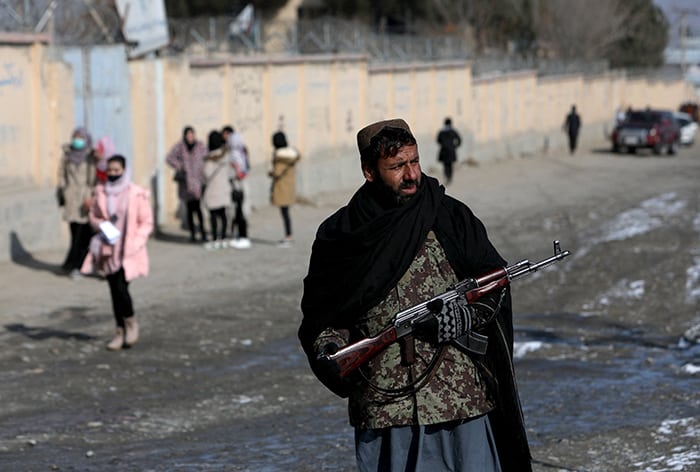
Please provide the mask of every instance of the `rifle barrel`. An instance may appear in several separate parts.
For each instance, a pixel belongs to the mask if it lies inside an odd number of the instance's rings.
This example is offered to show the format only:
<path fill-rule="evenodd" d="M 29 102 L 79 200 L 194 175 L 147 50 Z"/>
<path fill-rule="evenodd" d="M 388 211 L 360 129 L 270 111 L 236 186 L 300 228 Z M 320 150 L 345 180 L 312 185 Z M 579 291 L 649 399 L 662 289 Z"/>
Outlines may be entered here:
<path fill-rule="evenodd" d="M 540 261 L 533 264 L 528 263 L 527 266 L 518 268 L 513 272 L 509 273 L 509 277 L 511 280 L 527 274 L 531 273 L 548 266 L 558 261 L 563 259 L 571 254 L 569 250 L 557 252 L 554 256 Z"/>

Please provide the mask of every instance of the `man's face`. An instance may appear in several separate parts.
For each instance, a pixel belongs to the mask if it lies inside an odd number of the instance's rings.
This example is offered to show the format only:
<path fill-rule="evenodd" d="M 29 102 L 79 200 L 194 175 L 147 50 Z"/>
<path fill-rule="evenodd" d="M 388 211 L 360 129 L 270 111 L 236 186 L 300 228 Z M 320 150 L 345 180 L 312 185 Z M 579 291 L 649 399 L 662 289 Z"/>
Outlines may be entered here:
<path fill-rule="evenodd" d="M 376 169 L 363 169 L 364 176 L 368 181 L 382 183 L 391 190 L 396 197 L 398 203 L 402 203 L 410 199 L 418 190 L 421 180 L 421 168 L 420 166 L 417 145 L 405 145 L 400 148 L 395 156 L 391 157 L 383 157 L 378 160 Z"/>

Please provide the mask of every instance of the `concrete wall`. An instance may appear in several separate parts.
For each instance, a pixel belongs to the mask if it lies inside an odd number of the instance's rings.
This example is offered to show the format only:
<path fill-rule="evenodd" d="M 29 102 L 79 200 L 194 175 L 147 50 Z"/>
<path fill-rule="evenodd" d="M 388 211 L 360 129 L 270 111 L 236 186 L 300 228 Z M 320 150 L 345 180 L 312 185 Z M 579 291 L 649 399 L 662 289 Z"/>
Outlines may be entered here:
<path fill-rule="evenodd" d="M 17 177 L 21 179 L 30 180 L 39 185 L 46 185 L 56 181 L 56 165 L 61 143 L 67 142 L 73 127 L 73 107 L 70 69 L 65 64 L 49 61 L 45 47 L 37 43 L 17 45 L 0 45 L 0 177 Z"/>
<path fill-rule="evenodd" d="M 674 109 L 683 101 L 694 98 L 692 87 L 681 81 L 661 82 L 611 73 L 591 78 L 575 75 L 540 78 L 532 71 L 473 79 L 469 63 L 463 62 L 370 66 L 363 56 L 265 56 L 252 58 L 225 58 L 187 61 L 183 59 L 147 59 L 129 62 L 130 108 L 133 143 L 133 179 L 153 189 L 159 223 L 174 223 L 178 204 L 171 170 L 164 163 L 164 155 L 182 136 L 183 126 L 194 125 L 198 137 L 206 142 L 208 132 L 229 123 L 243 134 L 251 154 L 252 171 L 248 180 L 250 206 L 260 206 L 268 203 L 269 180 L 267 176 L 272 149 L 271 135 L 280 128 L 303 154 L 298 170 L 298 188 L 301 199 L 311 199 L 320 192 L 356 186 L 362 181 L 355 141 L 356 131 L 369 122 L 392 117 L 405 117 L 417 137 L 425 168 L 437 169 L 435 135 L 448 115 L 465 139 L 458 158 L 484 160 L 512 158 L 539 152 L 559 152 L 565 147 L 565 136 L 560 127 L 572 103 L 578 105 L 584 125 L 581 141 L 598 142 L 604 137 L 616 108 L 655 106 Z M 49 190 L 55 183 L 61 144 L 67 141 L 74 126 L 72 78 L 70 66 L 49 59 L 48 46 L 35 41 L 5 43 L 0 36 L 0 177 L 1 181 L 26 182 Z M 0 225 L 13 226 L 6 218 Z"/>
<path fill-rule="evenodd" d="M 66 64 L 50 61 L 47 48 L 40 42 L 47 40 L 43 37 L 0 34 L 0 261 L 25 254 L 27 250 L 38 250 L 54 248 L 66 241 L 67 229 L 61 222 L 60 211 L 56 205 L 53 188 L 57 175 L 57 168 L 61 144 L 67 141 L 73 128 L 73 96 L 71 70 Z"/>

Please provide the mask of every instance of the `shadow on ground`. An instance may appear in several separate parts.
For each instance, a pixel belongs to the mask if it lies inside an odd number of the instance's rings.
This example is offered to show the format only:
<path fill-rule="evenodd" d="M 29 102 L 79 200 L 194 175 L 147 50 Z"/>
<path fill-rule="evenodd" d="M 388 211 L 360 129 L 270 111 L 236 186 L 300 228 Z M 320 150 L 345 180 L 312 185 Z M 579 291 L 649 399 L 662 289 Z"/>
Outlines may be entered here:
<path fill-rule="evenodd" d="M 59 275 L 65 275 L 60 265 L 45 262 L 37 259 L 28 251 L 24 247 L 15 231 L 11 231 L 10 234 L 10 257 L 12 262 L 16 264 L 33 270 L 44 271 Z"/>

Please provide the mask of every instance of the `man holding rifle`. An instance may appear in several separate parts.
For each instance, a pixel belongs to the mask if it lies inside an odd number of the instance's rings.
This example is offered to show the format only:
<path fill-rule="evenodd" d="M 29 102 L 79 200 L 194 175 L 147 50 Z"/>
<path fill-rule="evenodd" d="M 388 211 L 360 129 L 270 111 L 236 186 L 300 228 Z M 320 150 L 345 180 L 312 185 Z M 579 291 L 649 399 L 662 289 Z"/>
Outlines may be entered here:
<path fill-rule="evenodd" d="M 347 204 L 321 224 L 316 235 L 302 301 L 303 320 L 298 334 L 315 375 L 333 392 L 349 399 L 350 424 L 355 428 L 357 467 L 362 471 L 452 470 L 457 471 L 531 471 L 531 462 L 514 375 L 512 359 L 513 329 L 509 289 L 507 285 L 468 303 L 464 296 L 429 304 L 430 312 L 411 327 L 411 333 L 388 345 L 348 376 L 330 356 L 345 346 L 379 333 L 388 326 L 397 312 L 429 300 L 463 280 L 506 265 L 488 239 L 485 227 L 466 205 L 449 196 L 435 178 L 422 174 L 416 141 L 404 119 L 393 119 L 370 124 L 357 133 L 362 171 L 366 181 Z M 480 343 L 464 342 L 476 338 Z"/>

